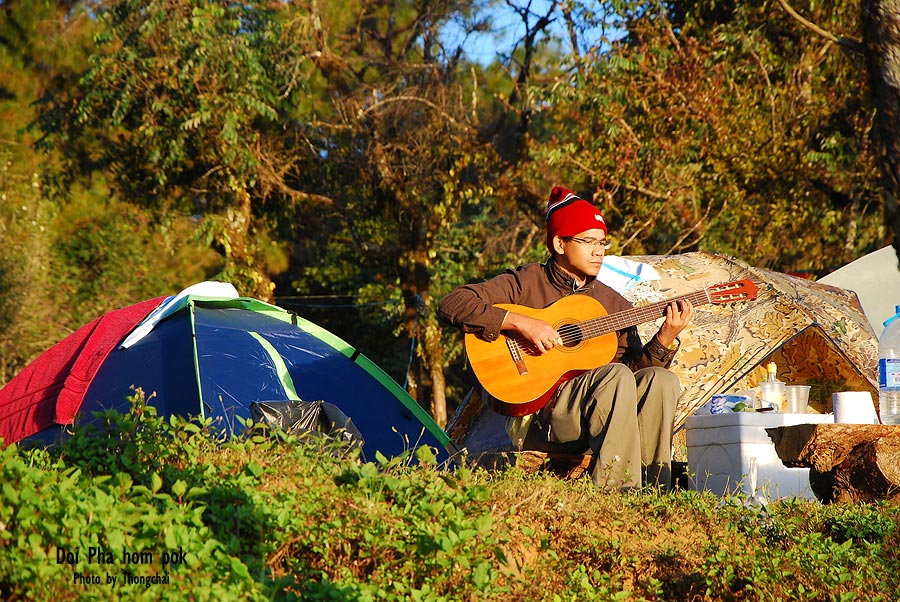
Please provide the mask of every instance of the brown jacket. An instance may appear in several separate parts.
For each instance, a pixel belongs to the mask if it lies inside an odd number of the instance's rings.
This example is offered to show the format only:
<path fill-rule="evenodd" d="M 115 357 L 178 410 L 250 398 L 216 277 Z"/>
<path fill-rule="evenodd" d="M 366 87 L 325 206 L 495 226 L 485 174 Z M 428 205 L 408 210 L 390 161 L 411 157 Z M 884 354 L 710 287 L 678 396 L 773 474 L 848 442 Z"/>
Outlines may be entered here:
<path fill-rule="evenodd" d="M 632 308 L 632 304 L 614 290 L 595 279 L 579 289 L 573 278 L 558 266 L 553 257 L 543 264 L 529 264 L 508 270 L 482 283 L 464 285 L 457 288 L 441 300 L 438 309 L 438 315 L 441 320 L 468 333 L 473 333 L 489 341 L 496 340 L 500 334 L 502 323 L 506 315 L 506 310 L 494 306 L 499 303 L 509 303 L 537 309 L 545 308 L 563 297 L 574 294 L 585 294 L 599 300 L 609 315 Z M 641 341 L 636 327 L 632 326 L 619 332 L 617 351 L 613 361 L 627 365 L 634 371 L 649 366 L 669 367 L 676 351 L 660 344 L 655 336 L 645 345 Z"/>

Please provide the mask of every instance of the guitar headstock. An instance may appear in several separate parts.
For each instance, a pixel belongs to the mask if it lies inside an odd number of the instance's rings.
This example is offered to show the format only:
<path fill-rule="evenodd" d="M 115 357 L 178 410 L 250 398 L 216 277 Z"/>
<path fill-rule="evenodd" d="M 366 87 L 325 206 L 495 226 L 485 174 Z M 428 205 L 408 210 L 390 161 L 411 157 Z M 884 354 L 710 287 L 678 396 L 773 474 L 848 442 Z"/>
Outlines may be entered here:
<path fill-rule="evenodd" d="M 707 288 L 706 291 L 709 296 L 711 303 L 719 304 L 756 299 L 758 294 L 758 286 L 752 281 L 748 279 L 736 281 L 715 285 Z"/>

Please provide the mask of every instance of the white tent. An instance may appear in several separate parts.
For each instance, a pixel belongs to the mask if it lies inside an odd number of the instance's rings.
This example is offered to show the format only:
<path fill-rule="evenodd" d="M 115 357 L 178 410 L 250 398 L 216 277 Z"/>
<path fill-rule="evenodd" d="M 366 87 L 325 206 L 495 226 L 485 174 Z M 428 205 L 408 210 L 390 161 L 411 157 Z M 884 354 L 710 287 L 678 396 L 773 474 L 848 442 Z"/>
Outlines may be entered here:
<path fill-rule="evenodd" d="M 884 322 L 895 314 L 896 306 L 900 304 L 900 269 L 898 269 L 898 258 L 892 246 L 888 246 L 868 254 L 819 279 L 818 282 L 850 290 L 857 294 L 866 316 L 874 331 L 880 336 L 884 327 Z"/>

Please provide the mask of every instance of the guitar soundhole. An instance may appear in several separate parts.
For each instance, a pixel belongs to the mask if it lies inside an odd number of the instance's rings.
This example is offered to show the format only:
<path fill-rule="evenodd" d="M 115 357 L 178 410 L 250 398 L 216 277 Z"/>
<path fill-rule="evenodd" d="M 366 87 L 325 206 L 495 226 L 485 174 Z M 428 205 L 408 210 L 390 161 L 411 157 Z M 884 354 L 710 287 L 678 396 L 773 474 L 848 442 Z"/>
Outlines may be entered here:
<path fill-rule="evenodd" d="M 582 328 L 576 324 L 568 324 L 559 327 L 558 330 L 563 341 L 563 346 L 569 348 L 573 348 L 581 345 L 584 340 L 584 334 Z"/>

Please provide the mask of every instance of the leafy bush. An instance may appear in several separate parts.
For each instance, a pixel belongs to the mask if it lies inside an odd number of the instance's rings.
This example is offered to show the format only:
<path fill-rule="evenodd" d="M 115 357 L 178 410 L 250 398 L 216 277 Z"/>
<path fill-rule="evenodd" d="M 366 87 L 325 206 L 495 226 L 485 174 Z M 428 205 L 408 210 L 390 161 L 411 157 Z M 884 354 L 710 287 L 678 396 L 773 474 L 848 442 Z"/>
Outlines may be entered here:
<path fill-rule="evenodd" d="M 77 434 L 55 452 L 38 449 L 22 450 L 12 445 L 2 451 L 0 510 L 0 589 L 4 598 L 53 599 L 65 600 L 91 596 L 136 599 L 156 599 L 179 590 L 191 591 L 196 599 L 266 599 L 274 584 L 265 576 L 263 541 L 234 535 L 267 530 L 252 526 L 278 512 L 278 501 L 258 490 L 261 475 L 248 466 L 239 471 L 209 464 L 201 454 L 215 451 L 210 437 L 196 425 L 174 418 L 166 423 L 138 395 L 129 415 L 106 414 L 105 422 Z"/>
<path fill-rule="evenodd" d="M 329 446 L 322 438 L 303 440 L 248 424 L 243 435 L 225 440 L 205 422 L 160 418 L 138 390 L 128 414 L 107 413 L 50 450 L 8 446 L 0 451 L 0 598 L 46 600 L 106 599 L 277 600 L 701 600 L 892 600 L 897 590 L 898 506 L 890 503 L 850 506 L 791 500 L 760 507 L 692 491 L 602 494 L 587 480 L 565 481 L 512 468 L 502 473 L 437 465 L 429 448 L 413 450 L 398 458 L 362 463 L 352 450 Z"/>

